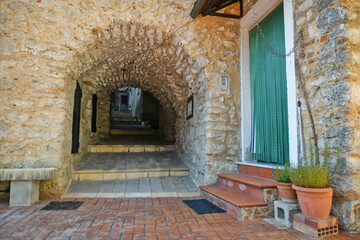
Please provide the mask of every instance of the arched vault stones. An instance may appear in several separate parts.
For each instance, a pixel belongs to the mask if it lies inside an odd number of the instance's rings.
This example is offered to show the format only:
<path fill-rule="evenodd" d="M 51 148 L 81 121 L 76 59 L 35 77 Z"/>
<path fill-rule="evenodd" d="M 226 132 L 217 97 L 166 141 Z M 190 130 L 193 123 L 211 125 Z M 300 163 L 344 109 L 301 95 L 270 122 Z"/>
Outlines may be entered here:
<path fill-rule="evenodd" d="M 118 88 L 127 86 L 138 87 L 152 94 L 167 111 L 175 111 L 177 117 L 184 116 L 184 108 L 188 97 L 192 88 L 192 81 L 185 80 L 194 78 L 190 69 L 189 63 L 186 56 L 181 47 L 177 47 L 172 44 L 173 40 L 160 31 L 144 27 L 138 24 L 126 24 L 120 23 L 104 31 L 93 29 L 93 33 L 97 40 L 94 44 L 90 45 L 83 54 L 75 56 L 75 62 L 71 66 L 72 79 L 77 79 L 81 76 L 82 81 L 87 91 L 94 93 L 99 92 L 110 92 L 114 91 Z"/>

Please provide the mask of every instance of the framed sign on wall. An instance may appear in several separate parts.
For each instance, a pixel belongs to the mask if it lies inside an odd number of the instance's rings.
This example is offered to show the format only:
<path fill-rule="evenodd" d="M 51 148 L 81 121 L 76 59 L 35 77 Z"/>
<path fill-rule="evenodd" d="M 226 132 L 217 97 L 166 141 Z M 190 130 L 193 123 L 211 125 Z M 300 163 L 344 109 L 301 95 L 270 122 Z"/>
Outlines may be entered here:
<path fill-rule="evenodd" d="M 194 106 L 194 102 L 193 95 L 192 95 L 188 98 L 187 103 L 187 116 L 186 114 L 187 119 L 189 119 L 193 117 Z"/>

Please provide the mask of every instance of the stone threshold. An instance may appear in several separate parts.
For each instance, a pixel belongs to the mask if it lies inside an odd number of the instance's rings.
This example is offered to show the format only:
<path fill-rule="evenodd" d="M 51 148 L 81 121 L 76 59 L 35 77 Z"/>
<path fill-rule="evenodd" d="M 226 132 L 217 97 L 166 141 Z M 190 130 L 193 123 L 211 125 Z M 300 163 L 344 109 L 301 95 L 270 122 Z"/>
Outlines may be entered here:
<path fill-rule="evenodd" d="M 172 168 L 168 169 L 162 168 L 158 168 L 154 169 L 123 169 L 101 170 L 81 170 L 72 172 L 72 180 L 81 181 L 85 181 L 114 180 L 131 179 L 146 178 L 169 177 L 188 176 L 190 169 L 188 168 Z"/>
<path fill-rule="evenodd" d="M 151 192 L 148 192 L 144 193 L 68 193 L 60 197 L 63 198 L 150 198 L 169 197 L 198 197 L 200 196 L 200 192 L 161 192 L 157 193 Z"/>
<path fill-rule="evenodd" d="M 135 153 L 142 152 L 159 152 L 174 151 L 175 147 L 174 145 L 88 145 L 88 152 L 93 153 L 98 153 L 111 152 L 118 153 L 131 152 Z"/>
<path fill-rule="evenodd" d="M 238 165 L 251 166 L 265 168 L 271 169 L 275 169 L 277 168 L 281 170 L 284 169 L 284 166 L 273 164 L 258 162 L 255 161 L 251 162 L 237 162 L 236 164 Z"/>

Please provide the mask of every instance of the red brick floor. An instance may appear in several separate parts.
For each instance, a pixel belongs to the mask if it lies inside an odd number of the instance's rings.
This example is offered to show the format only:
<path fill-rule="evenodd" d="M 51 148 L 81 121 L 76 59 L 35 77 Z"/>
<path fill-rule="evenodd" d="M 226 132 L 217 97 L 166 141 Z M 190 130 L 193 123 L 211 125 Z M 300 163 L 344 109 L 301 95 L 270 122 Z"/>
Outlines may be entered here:
<path fill-rule="evenodd" d="M 51 201 L 63 201 L 75 199 L 54 199 L 44 200 L 30 207 L 9 207 L 7 203 L 0 201 L 0 239 L 160 239 L 241 239 L 256 240 L 311 239 L 294 230 L 280 230 L 261 219 L 252 221 L 238 221 L 225 213 L 198 215 L 181 202 L 182 200 L 191 198 L 165 198 L 141 199 L 76 199 L 85 202 L 77 211 L 41 211 L 40 209 Z M 360 235 L 351 235 L 342 231 L 341 235 L 325 238 L 328 239 L 360 239 Z"/>

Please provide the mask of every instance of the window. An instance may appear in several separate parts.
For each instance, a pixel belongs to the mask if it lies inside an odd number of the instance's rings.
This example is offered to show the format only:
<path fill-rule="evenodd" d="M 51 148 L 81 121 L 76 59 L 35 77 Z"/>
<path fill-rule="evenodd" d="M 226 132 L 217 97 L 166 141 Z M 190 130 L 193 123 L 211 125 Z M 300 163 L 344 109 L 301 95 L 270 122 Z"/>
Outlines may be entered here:
<path fill-rule="evenodd" d="M 97 101 L 98 99 L 96 94 L 93 94 L 92 99 L 92 111 L 91 128 L 91 132 L 94 132 L 94 134 L 97 130 L 96 120 L 97 118 Z"/>
<path fill-rule="evenodd" d="M 72 137 L 72 148 L 71 153 L 78 153 L 79 145 L 80 123 L 81 108 L 81 104 L 82 92 L 79 84 L 77 81 L 77 83 L 74 96 L 74 100 L 73 117 Z"/>

